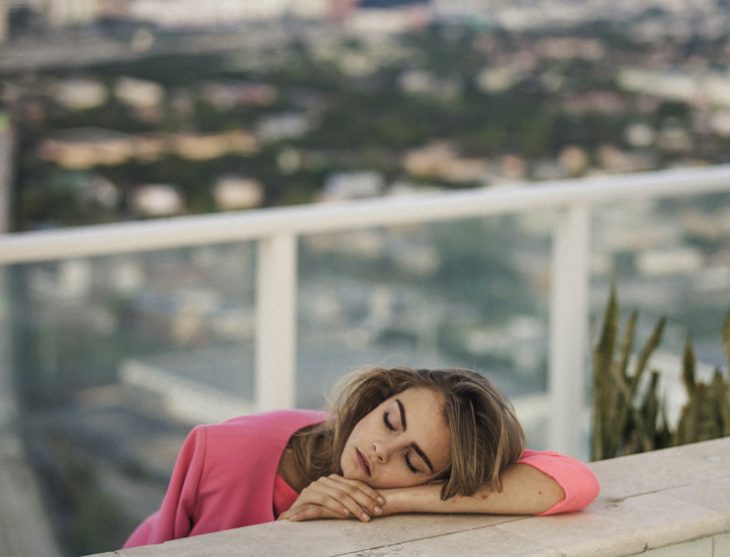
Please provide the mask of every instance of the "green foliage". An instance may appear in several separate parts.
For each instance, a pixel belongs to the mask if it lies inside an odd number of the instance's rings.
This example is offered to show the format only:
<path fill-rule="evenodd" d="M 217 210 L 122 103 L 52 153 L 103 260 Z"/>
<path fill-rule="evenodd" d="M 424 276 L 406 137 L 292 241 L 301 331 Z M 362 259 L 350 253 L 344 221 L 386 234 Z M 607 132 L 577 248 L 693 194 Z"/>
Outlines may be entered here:
<path fill-rule="evenodd" d="M 720 369 L 715 369 L 711 383 L 703 383 L 698 381 L 696 375 L 696 362 L 693 346 L 690 338 L 688 338 L 684 349 L 682 378 L 689 397 L 688 402 L 684 408 L 676 431 L 673 436 L 673 445 L 679 445 L 694 442 L 707 440 L 730 435 L 730 384 L 726 384 Z M 723 327 L 723 342 L 727 358 L 730 366 L 730 311 Z"/>
<path fill-rule="evenodd" d="M 286 43 L 269 46 L 265 51 L 156 55 L 92 66 L 85 72 L 105 85 L 110 91 L 119 75 L 151 80 L 164 87 L 169 101 L 151 121 L 140 116 L 112 95 L 104 105 L 88 110 L 68 110 L 41 97 L 35 99 L 43 116 L 19 125 L 16 161 L 18 191 L 17 219 L 23 229 L 52 225 L 78 225 L 132 218 L 124 205 L 103 213 L 67 191 L 48 191 L 48 204 L 33 192 L 48 183 L 37 154 L 43 140 L 61 129 L 94 126 L 130 133 L 152 132 L 175 133 L 188 130 L 207 132 L 253 128 L 264 114 L 305 110 L 313 119 L 313 129 L 292 142 L 292 147 L 323 157 L 327 170 L 338 171 L 367 168 L 382 173 L 388 181 L 405 177 L 401 159 L 407 151 L 435 141 L 447 141 L 463 156 L 491 158 L 510 152 L 535 162 L 555 157 L 566 145 L 580 145 L 590 156 L 603 144 L 623 146 L 625 126 L 638 118 L 633 108 L 620 115 L 593 110 L 578 114 L 567 110 L 566 99 L 594 90 L 609 91 L 624 97 L 611 67 L 576 58 L 543 61 L 538 67 L 523 71 L 508 90 L 484 92 L 476 79 L 485 67 L 498 67 L 505 53 L 523 49 L 536 40 L 552 36 L 585 37 L 600 41 L 608 50 L 631 53 L 643 47 L 617 25 L 596 20 L 567 31 L 536 31 L 512 33 L 505 30 L 437 24 L 401 36 L 392 58 L 383 58 L 372 42 L 345 38 L 340 48 L 323 58 L 308 40 L 299 39 L 295 32 Z M 141 183 L 172 183 L 183 191 L 190 214 L 215 210 L 209 190 L 215 177 L 224 173 L 240 173 L 260 179 L 266 187 L 266 206 L 312 201 L 324 183 L 320 175 L 280 175 L 269 147 L 249 156 L 223 158 L 212 161 L 186 161 L 172 155 L 153 162 L 132 161 L 113 167 L 99 167 L 93 170 L 111 179 L 122 191 Z M 221 80 L 264 82 L 277 89 L 277 99 L 268 106 L 246 105 L 223 109 L 206 101 L 200 90 L 206 82 Z M 410 95 L 400 89 L 400 77 L 411 68 L 455 85 L 454 94 L 444 94 L 441 88 Z M 651 114 L 640 116 L 654 127 L 661 127 L 667 120 L 686 124 L 689 113 L 685 104 L 665 102 Z M 355 78 L 343 70 L 341 54 L 349 51 L 377 61 L 375 72 Z M 727 152 L 723 145 L 704 142 L 698 156 L 710 160 L 714 154 Z M 561 77 L 561 91 L 555 92 L 542 82 L 546 72 Z M 188 38 L 185 33 L 163 34 L 157 40 L 184 43 Z M 660 164 L 669 164 L 682 155 L 658 152 Z M 171 101 L 179 96 L 193 101 L 190 111 Z M 68 70 L 44 71 L 49 76 L 61 77 L 69 74 Z M 236 64 L 238 58 L 253 59 L 251 64 Z M 478 48 L 485 40 L 494 47 Z M 453 188 L 474 185 L 452 183 Z"/>
<path fill-rule="evenodd" d="M 660 373 L 652 369 L 648 380 L 643 380 L 651 356 L 661 342 L 666 319 L 661 318 L 639 352 L 632 373 L 628 373 L 635 340 L 638 313 L 634 310 L 628 319 L 619 343 L 619 310 L 615 287 L 612 287 L 603 320 L 601 335 L 594 350 L 593 365 L 593 406 L 594 412 L 591 453 L 593 461 L 716 438 L 730 435 L 730 380 L 725 379 L 720 369 L 716 369 L 711 383 L 699 382 L 696 373 L 696 359 L 691 339 L 687 338 L 682 361 L 682 379 L 688 395 L 688 400 L 675 431 L 670 431 L 665 406 L 658 393 Z M 723 343 L 730 368 L 730 313 L 728 311 L 723 330 Z"/>

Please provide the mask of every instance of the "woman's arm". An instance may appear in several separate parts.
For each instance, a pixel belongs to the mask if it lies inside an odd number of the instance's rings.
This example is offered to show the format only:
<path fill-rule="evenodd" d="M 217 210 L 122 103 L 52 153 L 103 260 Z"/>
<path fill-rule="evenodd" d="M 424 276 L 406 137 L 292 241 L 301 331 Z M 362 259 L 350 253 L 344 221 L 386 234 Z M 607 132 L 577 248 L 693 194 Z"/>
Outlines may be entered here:
<path fill-rule="evenodd" d="M 471 496 L 455 496 L 444 501 L 440 497 L 441 485 L 429 484 L 415 487 L 380 491 L 386 500 L 383 515 L 407 512 L 515 514 L 553 514 L 578 510 L 586 506 L 597 496 L 599 489 L 598 483 L 592 471 L 580 461 L 553 452 L 525 451 L 521 459 L 502 474 L 502 491 L 498 492 L 485 487 Z"/>

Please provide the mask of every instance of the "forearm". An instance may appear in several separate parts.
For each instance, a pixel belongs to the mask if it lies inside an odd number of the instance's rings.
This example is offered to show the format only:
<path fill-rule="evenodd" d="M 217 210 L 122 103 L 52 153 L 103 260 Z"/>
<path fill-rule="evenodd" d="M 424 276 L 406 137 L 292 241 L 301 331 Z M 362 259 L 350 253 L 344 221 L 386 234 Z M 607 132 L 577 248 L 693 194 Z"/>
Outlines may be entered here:
<path fill-rule="evenodd" d="M 501 475 L 502 490 L 498 492 L 485 487 L 470 496 L 457 495 L 446 500 L 440 499 L 441 485 L 430 484 L 409 488 L 382 491 L 386 499 L 384 514 L 391 514 L 407 512 L 443 513 L 525 514 L 538 514 L 549 509 L 565 497 L 565 493 L 558 483 L 549 476 L 526 464 L 515 464 Z"/>

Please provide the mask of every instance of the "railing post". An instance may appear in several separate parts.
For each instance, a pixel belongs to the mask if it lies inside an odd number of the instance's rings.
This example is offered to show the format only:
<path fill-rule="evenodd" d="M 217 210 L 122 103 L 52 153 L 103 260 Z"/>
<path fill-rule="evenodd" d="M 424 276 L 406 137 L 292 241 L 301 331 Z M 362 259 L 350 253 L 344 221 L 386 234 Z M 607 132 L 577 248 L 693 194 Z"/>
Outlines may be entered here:
<path fill-rule="evenodd" d="M 576 457 L 585 457 L 584 394 L 588 347 L 588 298 L 590 274 L 590 209 L 583 205 L 572 205 L 560 211 L 554 231 L 552 251 L 552 270 L 550 316 L 550 348 L 548 385 L 551 411 L 550 415 L 549 448 Z"/>
<path fill-rule="evenodd" d="M 260 410 L 294 407 L 295 401 L 296 348 L 297 284 L 297 237 L 292 234 L 282 233 L 259 241 L 257 253 L 257 302 L 256 341 L 256 407 Z"/>

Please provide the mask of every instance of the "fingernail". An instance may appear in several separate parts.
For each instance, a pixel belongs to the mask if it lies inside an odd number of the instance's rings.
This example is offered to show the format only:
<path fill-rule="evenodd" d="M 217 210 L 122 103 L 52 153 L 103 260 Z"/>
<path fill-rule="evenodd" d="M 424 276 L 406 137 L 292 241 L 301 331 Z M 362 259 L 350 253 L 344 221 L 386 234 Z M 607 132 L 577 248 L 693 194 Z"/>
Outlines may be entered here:
<path fill-rule="evenodd" d="M 344 513 L 344 514 L 349 515 L 350 513 L 349 509 L 348 509 L 344 507 L 342 509 Z"/>
<path fill-rule="evenodd" d="M 362 520 L 367 521 L 371 520 L 370 519 L 370 516 L 366 513 L 362 513 L 361 516 Z"/>
<path fill-rule="evenodd" d="M 382 505 L 383 504 L 385 503 L 385 499 L 381 496 L 382 497 L 378 497 L 377 502 L 378 500 L 378 503 Z"/>
<path fill-rule="evenodd" d="M 375 507 L 374 508 L 374 512 L 377 514 L 381 514 L 382 512 L 382 508 L 377 506 Z"/>

